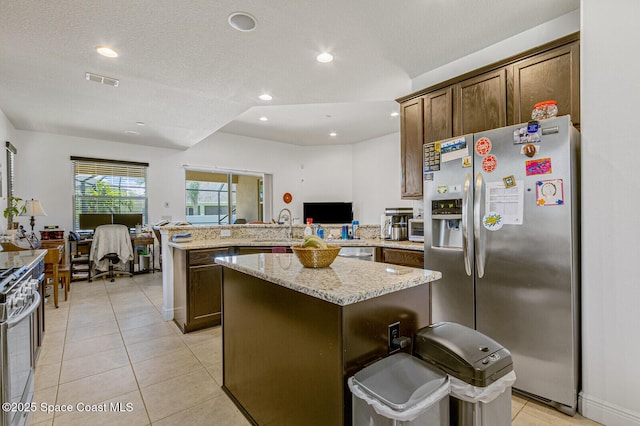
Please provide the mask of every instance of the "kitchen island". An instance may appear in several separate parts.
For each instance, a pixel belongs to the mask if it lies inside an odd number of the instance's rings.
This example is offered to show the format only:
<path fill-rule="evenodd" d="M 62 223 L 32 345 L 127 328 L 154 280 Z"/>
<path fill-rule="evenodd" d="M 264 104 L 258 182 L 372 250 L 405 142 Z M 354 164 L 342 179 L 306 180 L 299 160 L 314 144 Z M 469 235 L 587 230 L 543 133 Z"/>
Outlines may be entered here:
<path fill-rule="evenodd" d="M 388 354 L 388 325 L 400 322 L 400 336 L 412 337 L 414 332 L 430 323 L 429 298 L 429 283 L 442 277 L 439 272 L 380 263 L 337 258 L 330 267 L 317 269 L 304 268 L 293 254 L 263 253 L 215 258 L 217 263 L 223 265 L 223 388 L 250 420 L 256 424 L 301 425 L 338 425 L 351 423 L 351 396 L 346 384 L 346 379 L 368 364 Z"/>

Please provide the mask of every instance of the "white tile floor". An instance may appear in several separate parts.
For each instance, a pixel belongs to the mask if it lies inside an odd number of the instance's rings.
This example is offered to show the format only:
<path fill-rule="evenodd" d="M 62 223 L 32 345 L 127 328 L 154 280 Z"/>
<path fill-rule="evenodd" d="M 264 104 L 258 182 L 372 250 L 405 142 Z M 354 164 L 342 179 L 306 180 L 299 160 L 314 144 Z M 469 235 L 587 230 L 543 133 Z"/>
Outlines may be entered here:
<path fill-rule="evenodd" d="M 173 323 L 162 321 L 160 314 L 162 303 L 162 279 L 160 273 L 119 278 L 113 283 L 103 279 L 90 283 L 84 281 L 74 282 L 68 300 L 55 309 L 50 297 L 46 305 L 46 336 L 36 368 L 34 401 L 39 409 L 28 418 L 28 424 L 39 425 L 233 425 L 249 424 L 221 389 L 222 380 L 221 328 L 217 327 L 183 335 Z M 591 421 L 578 416 L 572 418 L 515 395 L 512 399 L 513 425 L 597 425 Z M 42 409 L 44 403 L 52 409 L 70 405 L 73 412 L 48 412 Z M 83 405 L 97 409 L 106 408 L 106 412 L 78 411 Z M 110 410 L 116 403 L 121 403 L 121 412 Z"/>

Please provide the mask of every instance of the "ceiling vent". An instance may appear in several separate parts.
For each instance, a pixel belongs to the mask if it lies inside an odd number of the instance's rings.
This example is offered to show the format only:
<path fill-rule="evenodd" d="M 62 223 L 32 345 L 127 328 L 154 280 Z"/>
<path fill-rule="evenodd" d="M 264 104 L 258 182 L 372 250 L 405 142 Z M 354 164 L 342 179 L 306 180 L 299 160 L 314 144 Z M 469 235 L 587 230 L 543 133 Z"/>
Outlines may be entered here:
<path fill-rule="evenodd" d="M 85 73 L 86 80 L 115 87 L 119 87 L 119 80 L 112 78 L 95 74 L 87 72 Z"/>

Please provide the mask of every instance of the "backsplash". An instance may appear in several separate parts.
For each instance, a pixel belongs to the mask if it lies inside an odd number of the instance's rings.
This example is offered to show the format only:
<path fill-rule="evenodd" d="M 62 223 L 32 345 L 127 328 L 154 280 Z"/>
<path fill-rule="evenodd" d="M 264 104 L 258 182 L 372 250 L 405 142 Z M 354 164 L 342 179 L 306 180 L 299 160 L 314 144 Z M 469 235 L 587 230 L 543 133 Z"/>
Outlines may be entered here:
<path fill-rule="evenodd" d="M 248 224 L 244 225 L 227 225 L 205 226 L 167 226 L 161 227 L 161 231 L 167 231 L 170 237 L 176 234 L 191 233 L 193 240 L 230 239 L 258 239 L 268 241 L 281 241 L 286 240 L 289 227 L 287 225 L 267 224 Z M 360 238 L 365 239 L 374 239 L 380 236 L 380 225 L 360 225 L 359 230 Z M 342 225 L 337 224 L 335 225 L 323 225 L 326 240 L 331 236 L 336 239 L 340 239 Z M 302 239 L 305 225 L 292 225 L 292 234 L 294 239 Z M 231 235 L 224 235 L 228 232 Z"/>

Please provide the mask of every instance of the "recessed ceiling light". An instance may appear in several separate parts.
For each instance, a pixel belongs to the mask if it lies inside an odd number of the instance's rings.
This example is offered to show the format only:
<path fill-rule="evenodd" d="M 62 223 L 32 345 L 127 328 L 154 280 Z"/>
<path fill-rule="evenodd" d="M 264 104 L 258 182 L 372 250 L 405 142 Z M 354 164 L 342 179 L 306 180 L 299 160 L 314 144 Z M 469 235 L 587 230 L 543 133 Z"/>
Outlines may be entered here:
<path fill-rule="evenodd" d="M 316 58 L 318 62 L 324 63 L 328 63 L 332 61 L 333 61 L 333 55 L 327 52 L 326 52 L 319 54 Z"/>
<path fill-rule="evenodd" d="M 260 99 L 264 101 L 268 101 L 272 100 L 272 96 L 268 94 L 265 93 L 265 94 L 260 95 L 259 98 Z"/>
<path fill-rule="evenodd" d="M 139 132 L 130 130 L 127 130 L 123 132 L 126 134 L 137 135 L 141 134 Z"/>
<path fill-rule="evenodd" d="M 399 113 L 394 111 L 395 112 L 391 112 L 390 115 L 391 117 L 395 117 L 399 116 Z"/>
<path fill-rule="evenodd" d="M 139 126 L 143 126 L 146 124 L 143 122 L 139 121 L 138 120 L 135 124 Z"/>
<path fill-rule="evenodd" d="M 268 118 L 265 116 L 263 116 L 258 119 L 261 121 L 268 121 Z"/>
<path fill-rule="evenodd" d="M 118 53 L 115 50 L 108 46 L 97 46 L 96 51 L 101 55 L 110 58 L 114 58 L 118 57 Z"/>
<path fill-rule="evenodd" d="M 336 137 L 337 135 L 337 133 L 335 132 L 331 132 L 328 134 L 332 137 Z"/>
<path fill-rule="evenodd" d="M 253 31 L 256 26 L 256 22 L 255 18 L 251 15 L 245 12 L 236 12 L 229 15 L 228 20 L 229 25 L 233 28 L 237 30 L 242 32 L 246 32 Z"/>

